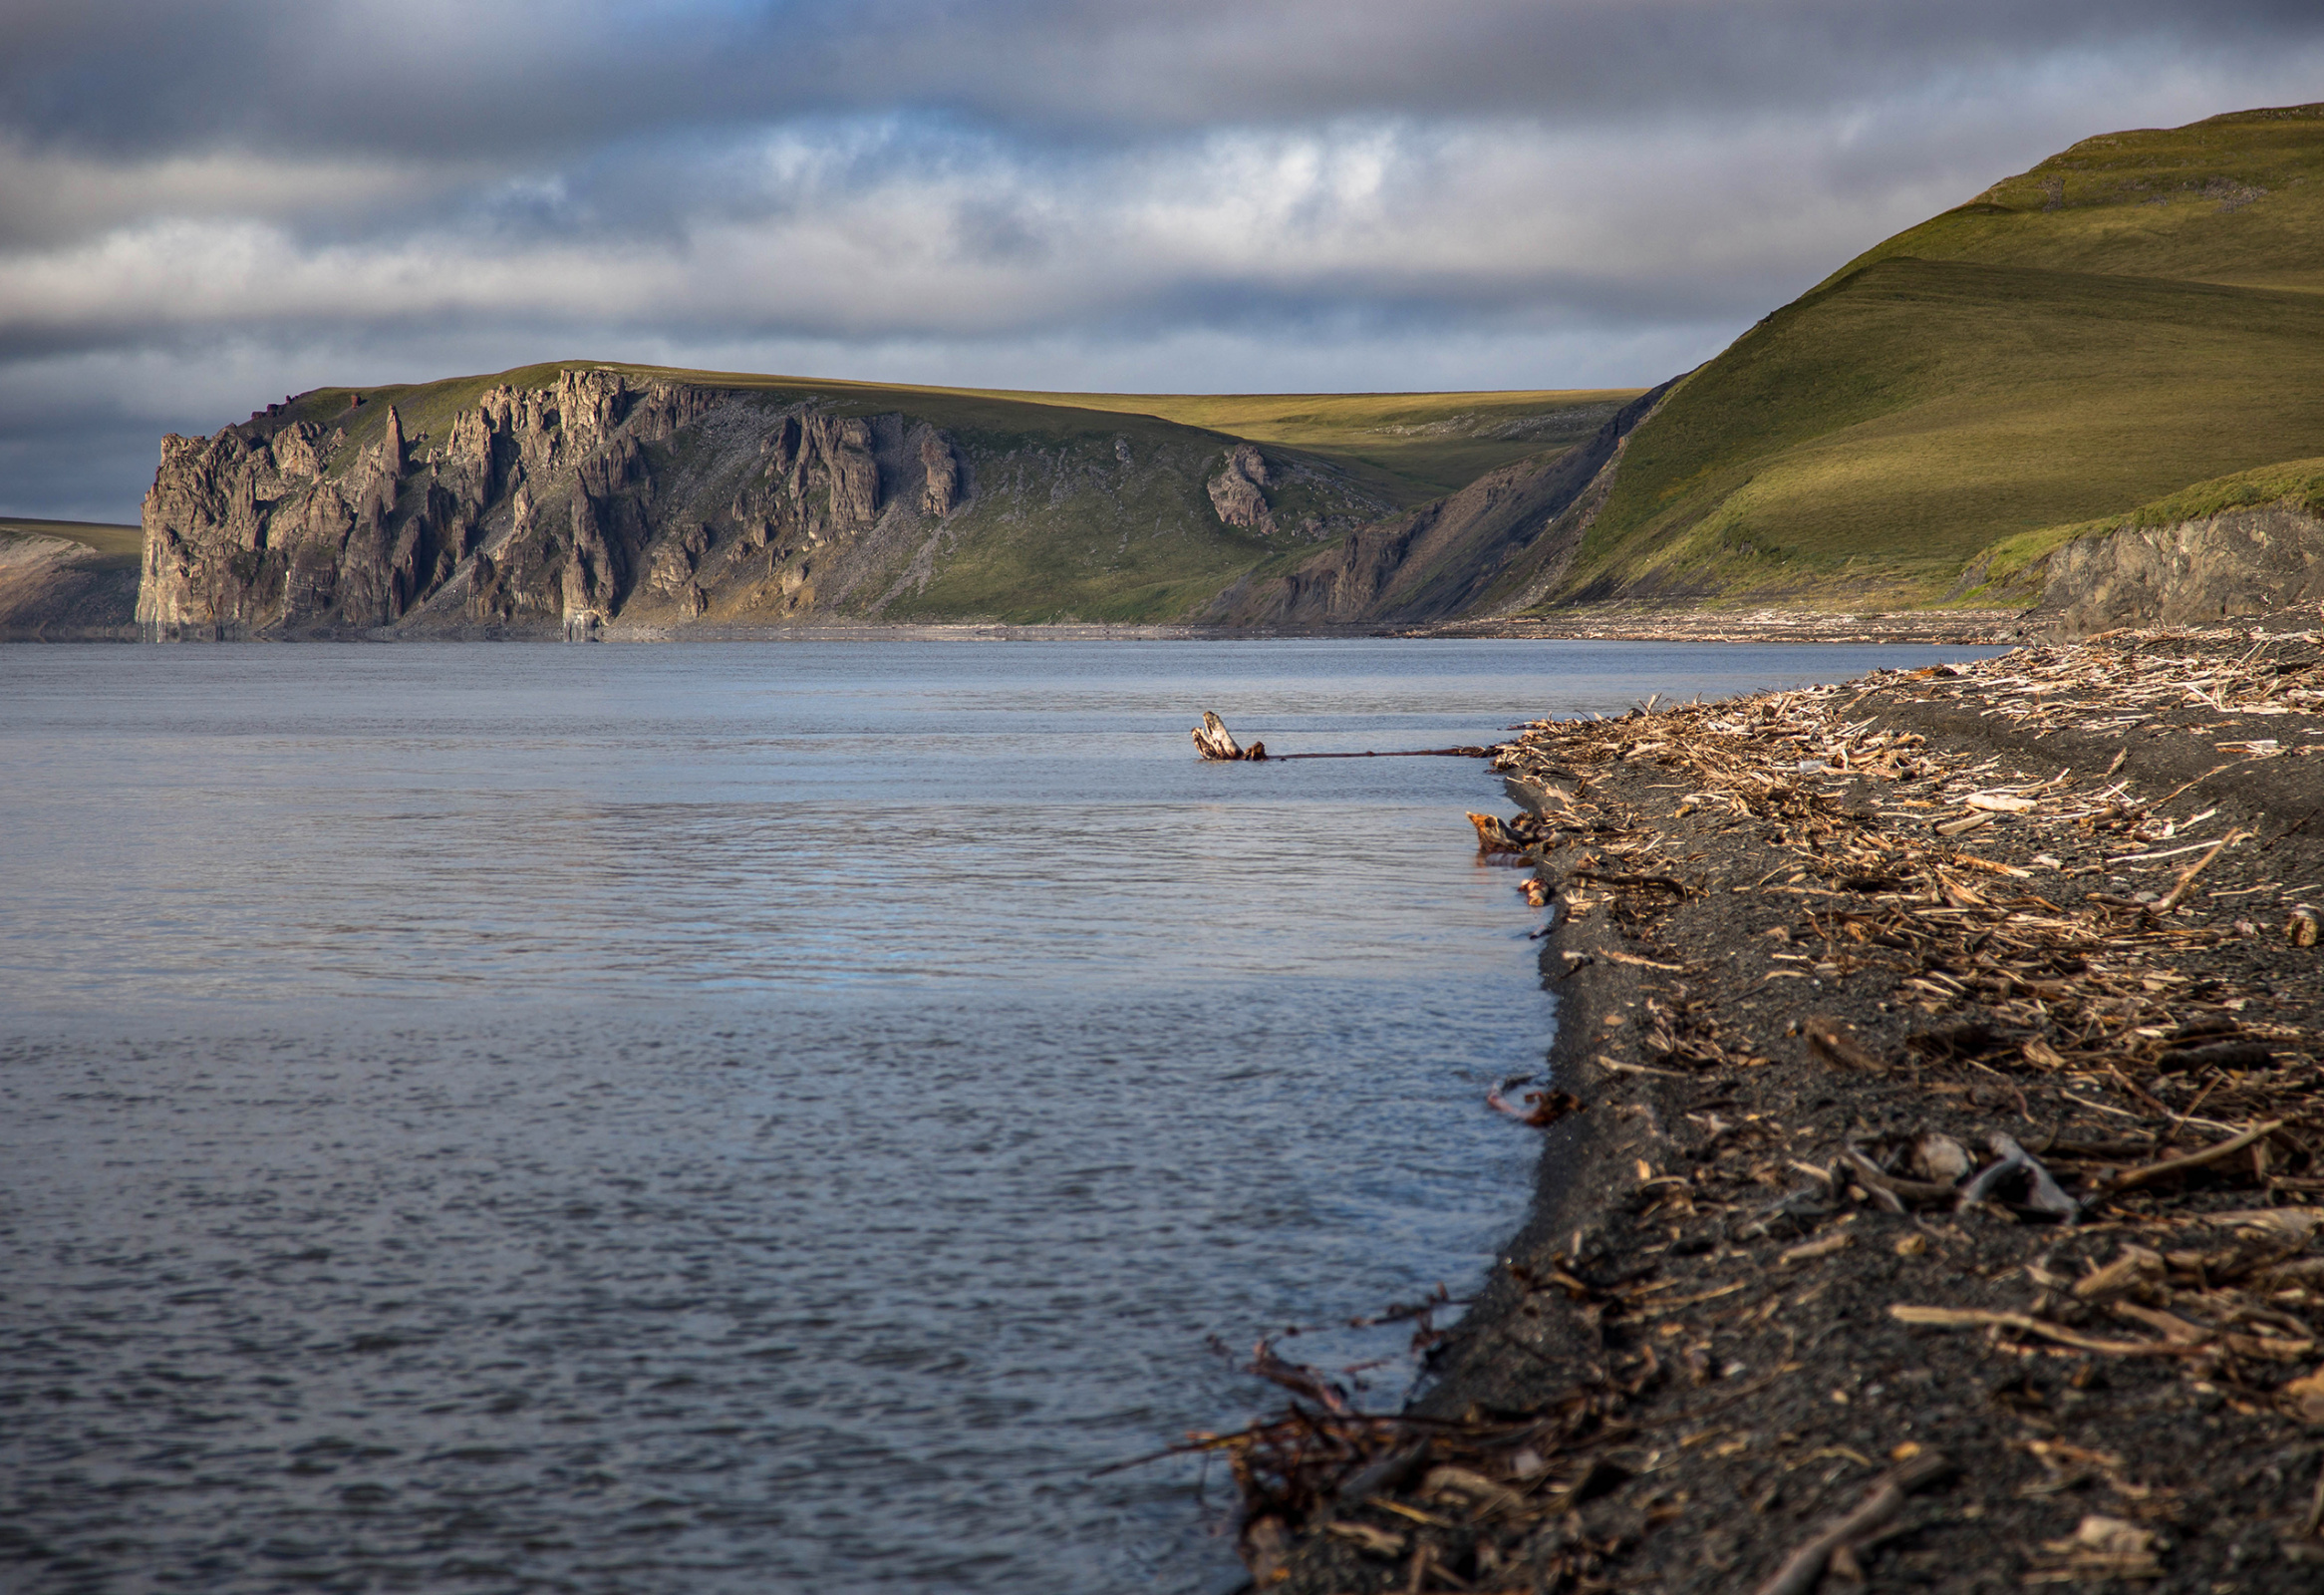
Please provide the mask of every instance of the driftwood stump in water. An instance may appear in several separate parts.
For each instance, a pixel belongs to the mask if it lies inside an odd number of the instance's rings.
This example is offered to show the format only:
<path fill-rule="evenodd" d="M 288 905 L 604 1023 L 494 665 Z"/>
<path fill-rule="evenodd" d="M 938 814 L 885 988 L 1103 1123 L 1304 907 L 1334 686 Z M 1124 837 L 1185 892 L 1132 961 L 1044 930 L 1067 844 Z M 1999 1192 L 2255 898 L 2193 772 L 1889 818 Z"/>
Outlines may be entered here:
<path fill-rule="evenodd" d="M 1268 758 L 1263 743 L 1255 743 L 1248 749 L 1240 748 L 1223 722 L 1214 712 L 1204 711 L 1203 724 L 1193 729 L 1191 735 L 1200 757 L 1208 761 L 1263 761 Z"/>

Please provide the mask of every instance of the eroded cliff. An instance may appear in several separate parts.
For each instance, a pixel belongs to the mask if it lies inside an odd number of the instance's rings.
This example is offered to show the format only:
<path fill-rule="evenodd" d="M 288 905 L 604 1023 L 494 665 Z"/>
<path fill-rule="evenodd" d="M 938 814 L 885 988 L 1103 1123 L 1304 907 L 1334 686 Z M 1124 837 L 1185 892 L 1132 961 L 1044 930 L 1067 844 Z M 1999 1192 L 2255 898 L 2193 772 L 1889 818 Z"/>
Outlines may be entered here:
<path fill-rule="evenodd" d="M 393 404 L 374 442 L 352 444 L 348 427 L 263 415 L 204 440 L 169 437 L 144 510 L 145 551 L 137 618 L 151 634 L 277 634 L 404 627 L 589 628 L 639 608 L 703 615 L 717 586 L 779 613 L 809 603 L 826 546 L 859 539 L 877 525 L 885 500 L 878 424 L 701 387 L 636 381 L 612 370 L 563 370 L 549 387 L 494 386 L 454 414 L 440 439 L 412 438 Z M 886 475 L 917 504 L 952 508 L 960 486 L 947 444 L 924 428 L 909 456 L 893 424 Z"/>
<path fill-rule="evenodd" d="M 136 617 L 148 637 L 310 636 L 379 633 L 586 634 L 607 626 L 757 625 L 825 619 L 1179 620 L 1246 569 L 1376 519 L 1394 504 L 1332 465 L 1148 417 L 932 396 L 924 416 L 765 385 L 725 387 L 589 366 L 362 396 L 335 392 L 286 401 L 204 440 L 169 436 L 144 509 L 145 544 Z"/>
<path fill-rule="evenodd" d="M 2263 614 L 2305 604 L 2324 604 L 2324 521 L 2310 505 L 2290 499 L 2160 525 L 2129 525 L 2067 541 L 2048 554 L 2040 603 L 2027 619 L 2038 628 L 2076 637 L 2126 625 L 2204 626 L 2237 616 Z"/>

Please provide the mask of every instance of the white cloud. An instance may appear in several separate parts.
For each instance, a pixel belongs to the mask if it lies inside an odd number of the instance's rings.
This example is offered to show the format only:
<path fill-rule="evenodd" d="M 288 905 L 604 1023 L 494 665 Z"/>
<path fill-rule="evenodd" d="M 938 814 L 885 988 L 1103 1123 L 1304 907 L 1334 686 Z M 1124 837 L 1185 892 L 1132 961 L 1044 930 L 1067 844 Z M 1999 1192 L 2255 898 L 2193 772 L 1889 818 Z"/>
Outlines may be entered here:
<path fill-rule="evenodd" d="M 214 427 L 281 393 L 328 381 L 374 384 L 585 356 L 994 386 L 1257 389 L 1646 385 L 1692 363 L 1865 247 L 2091 133 L 2309 98 L 2324 71 L 2324 19 L 2296 6 L 2004 0 L 1863 8 L 1850 0 L 1465 0 L 1431 8 L 1351 0 L 1138 6 L 1109 0 L 865 0 L 841 9 L 701 2 L 643 14 L 614 4 L 277 6 L 269 0 L 28 0 L 0 67 L 0 512 L 142 490 L 145 467 L 65 468 L 40 448 L 43 384 L 72 392 L 94 435 Z"/>

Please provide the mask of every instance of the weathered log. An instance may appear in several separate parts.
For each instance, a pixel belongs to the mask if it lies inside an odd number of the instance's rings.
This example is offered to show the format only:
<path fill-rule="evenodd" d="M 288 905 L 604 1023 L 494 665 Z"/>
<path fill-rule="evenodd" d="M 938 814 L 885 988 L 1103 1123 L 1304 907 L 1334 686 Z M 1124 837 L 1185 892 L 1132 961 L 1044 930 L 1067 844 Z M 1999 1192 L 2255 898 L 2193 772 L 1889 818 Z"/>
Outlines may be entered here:
<path fill-rule="evenodd" d="M 1480 852 L 1488 854 L 1499 853 L 1521 853 L 1533 842 L 1515 835 L 1510 827 L 1495 815 L 1471 811 L 1466 816 L 1478 832 Z"/>
<path fill-rule="evenodd" d="M 1811 1016 L 1802 1022 L 1802 1033 L 1812 1054 L 1828 1064 L 1872 1074 L 1886 1073 L 1887 1065 L 1865 1049 L 1845 1022 L 1824 1016 Z"/>
<path fill-rule="evenodd" d="M 2203 1168 L 2222 1161 L 2282 1128 L 2287 1120 L 2279 1118 L 2252 1126 L 2229 1138 L 2192 1153 L 2124 1170 L 2103 1178 L 2099 1183 L 2100 1194 L 2110 1195 Z"/>
<path fill-rule="evenodd" d="M 1221 762 L 1250 761 L 1264 761 L 1268 758 L 1263 743 L 1255 743 L 1248 749 L 1241 748 L 1216 713 L 1205 710 L 1202 724 L 1194 729 L 1191 734 L 1199 755 L 1203 760 Z"/>

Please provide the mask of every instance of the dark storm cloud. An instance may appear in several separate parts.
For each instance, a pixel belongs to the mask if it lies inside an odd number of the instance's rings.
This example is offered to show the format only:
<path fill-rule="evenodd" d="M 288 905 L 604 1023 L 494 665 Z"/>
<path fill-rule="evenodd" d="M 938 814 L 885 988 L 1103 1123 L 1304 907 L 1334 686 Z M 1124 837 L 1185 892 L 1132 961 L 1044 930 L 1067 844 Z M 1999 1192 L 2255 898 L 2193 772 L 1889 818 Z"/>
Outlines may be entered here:
<path fill-rule="evenodd" d="M 2159 46 L 2201 57 L 2317 38 L 2317 6 L 2298 0 L 1951 0 L 1945 5 L 1883 5 L 1865 0 L 1298 0 L 1258 6 L 1249 0 L 868 0 L 857 5 L 268 5 L 250 0 L 21 0 L 9 17 L 9 52 L 0 58 L 0 108 L 23 136 L 118 152 L 294 139 L 302 148 L 457 159 L 487 151 L 516 157 L 675 124 L 749 124 L 816 112 L 876 112 L 913 104 L 1022 131 L 1110 138 L 1388 112 L 1416 117 L 1652 117 L 1851 103 L 1940 75 L 1978 75 L 2038 56 Z"/>
<path fill-rule="evenodd" d="M 2305 4 L 1950 0 L 1471 0 L 1425 5 L 1357 0 L 856 0 L 847 4 L 372 0 L 297 6 L 236 0 L 14 0 L 0 17 L 0 512 L 122 513 L 135 503 L 160 430 L 206 430 L 286 391 L 589 357 L 994 386 L 1233 389 L 1644 385 L 1694 362 L 1861 248 L 2089 134 L 2324 95 L 2324 12 Z"/>
<path fill-rule="evenodd" d="M 1423 117 L 1520 115 L 1555 122 L 1791 109 L 1875 99 L 1934 77 L 1991 73 L 2035 57 L 2167 47 L 2184 57 L 2233 56 L 2318 36 L 2317 7 L 2297 0 L 1957 0 L 1937 5 L 1853 0 L 1296 0 L 1265 6 L 1246 0 L 870 0 L 850 4 L 364 3 L 316 7 L 243 0 L 18 0 L 0 61 L 0 121 L 30 139 L 126 154 L 239 142 L 426 158 L 517 157 L 679 125 L 737 126 L 813 114 L 935 109 L 1035 137 L 1140 137 L 1232 124 L 1277 124 L 1385 113 Z"/>

